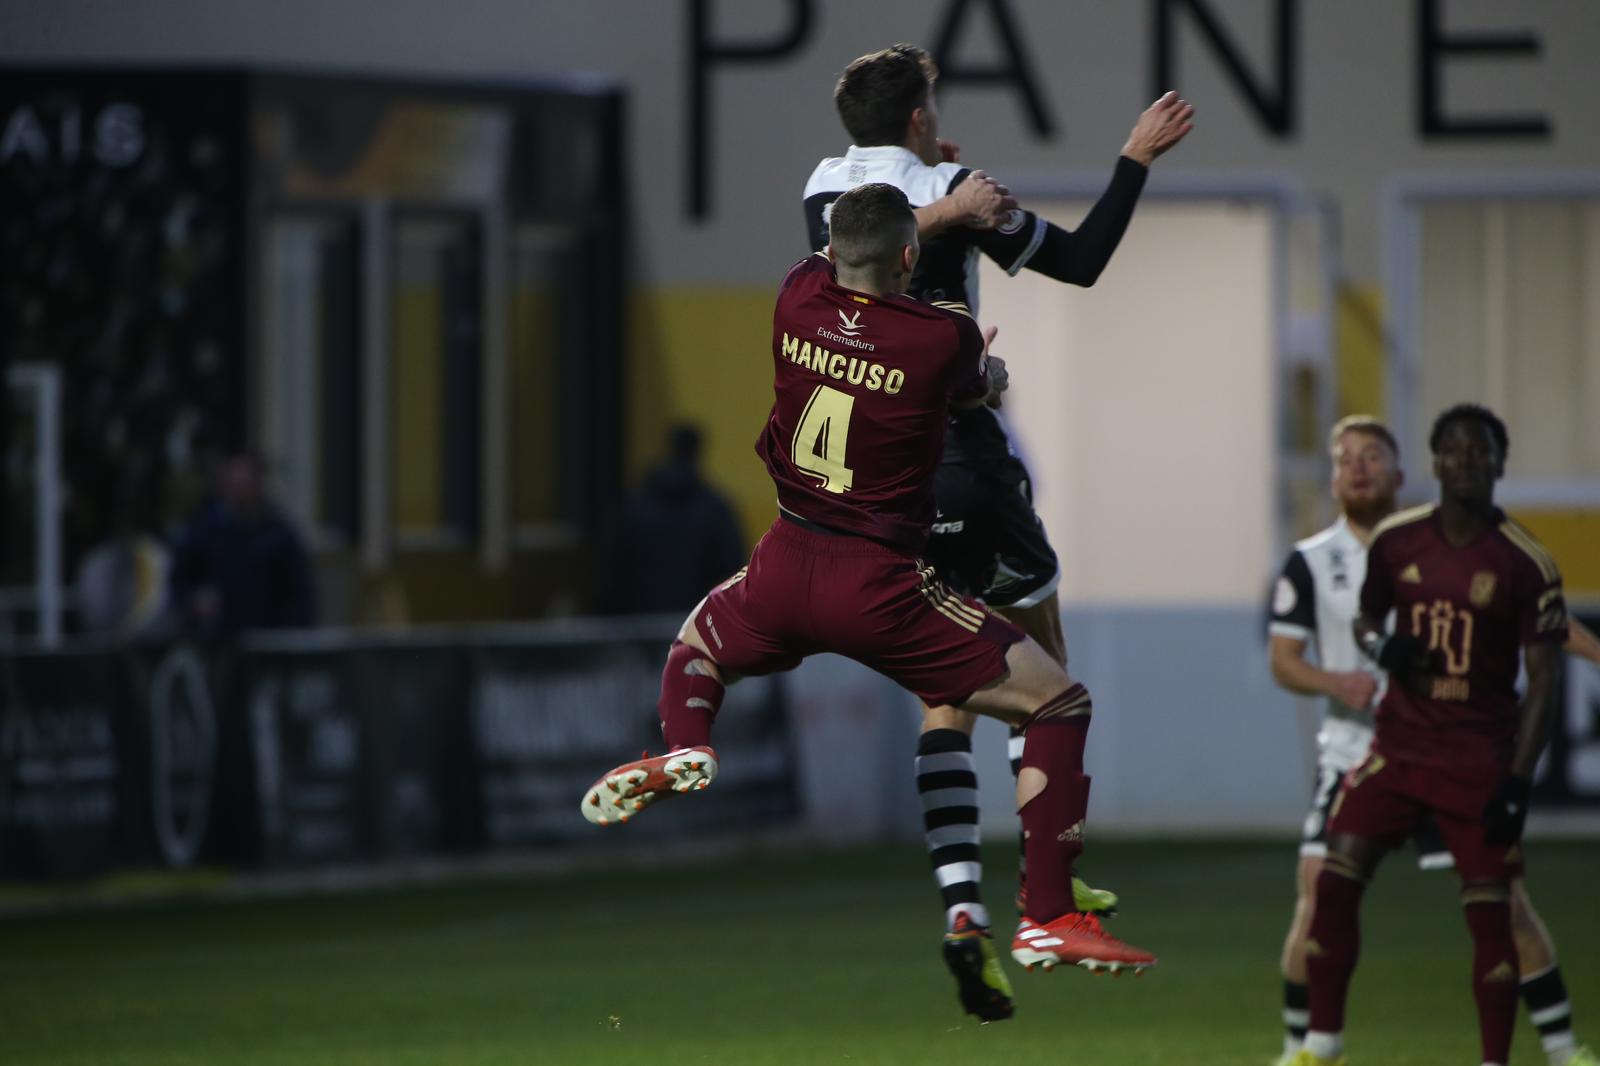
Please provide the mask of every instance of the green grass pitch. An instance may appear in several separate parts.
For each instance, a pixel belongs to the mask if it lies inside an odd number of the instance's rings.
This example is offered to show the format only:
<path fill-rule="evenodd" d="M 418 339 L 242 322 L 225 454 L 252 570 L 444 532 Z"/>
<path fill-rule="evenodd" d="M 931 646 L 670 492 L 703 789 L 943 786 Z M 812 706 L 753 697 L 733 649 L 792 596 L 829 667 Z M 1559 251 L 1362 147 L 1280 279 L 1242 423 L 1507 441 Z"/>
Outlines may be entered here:
<path fill-rule="evenodd" d="M 462 1064 L 962 1064 L 1269 1064 L 1279 1051 L 1277 954 L 1292 901 L 1293 843 L 1093 841 L 1082 864 L 1091 881 L 1120 891 L 1124 910 L 1111 929 L 1162 956 L 1161 967 L 1144 978 L 1092 976 L 1080 970 L 1027 974 L 1011 966 L 1019 1004 L 1015 1020 L 982 1027 L 961 1014 L 938 955 L 939 907 L 923 855 L 915 847 L 683 866 L 645 873 L 482 880 L 385 892 L 145 906 L 0 920 L 0 1062 L 23 1064 Z M 1406 854 L 1387 861 L 1364 909 L 1364 950 L 1352 997 L 1348 1051 L 1355 1066 L 1478 1062 L 1468 972 L 1470 948 L 1449 875 L 1418 873 Z M 1595 897 L 1596 845 L 1537 842 L 1531 848 L 1531 892 L 1560 946 L 1580 1036 L 1600 1042 L 1600 907 Z M 988 852 L 988 894 L 1002 923 L 1009 923 L 1011 849 Z M 1534 1066 L 1544 1061 L 1524 1014 L 1513 1063 Z"/>

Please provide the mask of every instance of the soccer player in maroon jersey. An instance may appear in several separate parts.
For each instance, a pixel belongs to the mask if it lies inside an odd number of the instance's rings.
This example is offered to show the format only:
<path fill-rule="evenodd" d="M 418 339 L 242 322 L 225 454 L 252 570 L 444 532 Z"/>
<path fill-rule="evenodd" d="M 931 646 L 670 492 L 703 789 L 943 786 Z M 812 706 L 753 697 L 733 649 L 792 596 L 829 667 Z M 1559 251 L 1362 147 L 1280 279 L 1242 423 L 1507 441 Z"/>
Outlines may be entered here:
<path fill-rule="evenodd" d="M 1300 1049 L 1310 1020 L 1305 948 L 1314 910 L 1314 893 L 1326 847 L 1327 820 L 1342 778 L 1365 758 L 1373 738 L 1372 707 L 1381 688 L 1382 674 L 1363 663 L 1351 627 L 1356 616 L 1372 530 L 1397 510 L 1396 495 L 1403 479 L 1397 442 L 1386 424 L 1370 415 L 1355 414 L 1342 419 L 1330 431 L 1329 449 L 1333 462 L 1331 493 L 1341 512 L 1335 524 L 1297 543 L 1288 558 L 1269 605 L 1271 667 L 1276 682 L 1287 691 L 1329 698 L 1318 737 L 1318 771 L 1311 809 L 1307 816 L 1296 875 L 1297 899 L 1281 956 L 1285 1049 L 1278 1066 L 1289 1066 Z M 1600 1066 L 1592 1051 L 1576 1042 L 1569 999 L 1553 941 L 1520 878 L 1511 882 L 1511 915 L 1518 956 L 1521 998 L 1538 1030 L 1550 1066 Z M 1455 863 L 1431 818 L 1422 818 L 1411 833 L 1420 869 L 1451 870 Z M 1566 652 L 1600 664 L 1600 638 L 1571 617 Z"/>
<path fill-rule="evenodd" d="M 829 238 L 828 213 L 839 194 L 859 184 L 884 181 L 901 189 L 917 209 L 923 253 L 907 292 L 921 299 L 959 301 L 977 315 L 979 258 L 985 256 L 1013 276 L 1026 269 L 1068 284 L 1091 287 L 1107 266 L 1130 221 L 1151 165 L 1190 132 L 1195 109 L 1175 93 L 1168 93 L 1139 116 L 1120 151 L 1108 186 L 1075 230 L 1063 229 L 1010 201 L 1010 209 L 993 219 L 1010 190 L 960 165 L 958 148 L 941 138 L 936 65 L 924 48 L 899 44 L 857 58 L 846 66 L 834 89 L 834 104 L 851 143 L 845 154 L 820 161 L 803 187 L 804 214 L 813 250 L 825 247 Z M 1061 576 L 1057 556 L 1033 507 L 1031 479 L 995 409 L 981 407 L 953 411 L 933 489 L 938 513 L 926 555 L 950 589 L 977 597 L 1024 630 L 1065 665 L 1068 659 L 1056 590 Z M 1009 1015 L 1010 1005 L 971 980 L 972 940 L 991 924 L 982 896 L 977 776 L 972 744 L 975 716 L 947 708 L 926 710 L 914 763 L 929 855 L 945 910 L 943 953 L 965 1008 L 985 1020 Z M 1075 891 L 1079 907 L 1112 913 L 1116 896 L 1078 882 Z M 1009 741 L 1013 773 L 1020 769 L 1021 738 Z"/>
<path fill-rule="evenodd" d="M 709 733 L 726 684 L 738 677 L 791 669 L 810 653 L 841 653 L 883 673 L 933 707 L 959 707 L 1023 726 L 1025 741 L 1017 792 L 1031 878 L 1027 914 L 1012 944 L 1012 956 L 1028 968 L 1069 963 L 1116 972 L 1155 965 L 1155 957 L 1106 935 L 1094 916 L 1076 911 L 1071 886 L 1073 861 L 1081 851 L 1089 785 L 1082 757 L 1091 709 L 1090 697 L 1040 645 L 975 600 L 949 592 L 919 557 L 934 515 L 933 484 L 951 405 L 993 402 L 1002 384 L 1003 363 L 986 355 L 987 339 L 960 305 L 929 305 L 903 295 L 919 256 L 915 219 L 904 193 L 888 184 L 867 184 L 840 197 L 833 208 L 830 246 L 793 266 L 780 288 L 772 327 L 775 404 L 756 446 L 776 485 L 780 515 L 755 548 L 747 567 L 713 590 L 687 619 L 669 653 L 658 708 L 669 753 L 620 766 L 601 777 L 581 801 L 586 819 L 604 825 L 627 820 L 653 801 L 710 785 L 718 768 Z M 988 938 L 982 966 L 1005 978 Z"/>
<path fill-rule="evenodd" d="M 1364 888 L 1385 852 L 1407 836 L 1423 812 L 1432 814 L 1455 860 L 1466 918 L 1474 942 L 1473 987 L 1479 1017 L 1483 1064 L 1506 1065 L 1509 1057 L 1518 993 L 1518 962 L 1510 915 L 1511 882 L 1523 873 L 1521 838 L 1534 768 L 1555 713 L 1568 625 L 1559 571 L 1545 548 L 1493 504 L 1494 482 L 1503 475 L 1509 435 L 1499 418 L 1482 406 L 1463 404 L 1444 411 L 1429 435 L 1440 502 L 1394 514 L 1375 528 L 1354 633 L 1359 646 L 1389 672 L 1390 684 L 1376 714 L 1371 753 L 1347 778 L 1334 807 L 1307 948 L 1311 1007 L 1310 1027 L 1296 1066 L 1342 1063 L 1345 1001 L 1359 946 L 1358 909 Z M 1528 678 L 1520 704 L 1515 688 L 1519 647 Z M 1383 629 L 1392 610 L 1393 632 Z"/>

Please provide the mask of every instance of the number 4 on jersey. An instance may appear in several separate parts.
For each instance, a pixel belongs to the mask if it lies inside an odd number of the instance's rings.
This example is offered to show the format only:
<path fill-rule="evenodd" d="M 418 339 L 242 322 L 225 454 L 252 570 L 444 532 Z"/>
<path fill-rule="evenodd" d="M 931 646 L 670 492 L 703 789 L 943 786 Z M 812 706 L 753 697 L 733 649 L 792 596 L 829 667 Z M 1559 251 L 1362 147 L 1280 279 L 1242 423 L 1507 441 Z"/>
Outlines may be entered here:
<path fill-rule="evenodd" d="M 855 400 L 853 395 L 825 385 L 818 385 L 814 390 L 801 415 L 791 449 L 794 463 L 800 469 L 817 477 L 826 491 L 837 493 L 848 491 L 853 485 L 853 472 L 845 463 L 849 424 Z"/>

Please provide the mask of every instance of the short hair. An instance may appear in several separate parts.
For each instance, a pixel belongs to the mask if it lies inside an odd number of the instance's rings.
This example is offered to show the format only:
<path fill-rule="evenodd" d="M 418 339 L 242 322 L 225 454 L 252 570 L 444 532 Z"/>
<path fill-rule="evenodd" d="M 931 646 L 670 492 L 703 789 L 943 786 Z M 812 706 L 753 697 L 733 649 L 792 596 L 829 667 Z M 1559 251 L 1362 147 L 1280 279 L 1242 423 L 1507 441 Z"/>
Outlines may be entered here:
<path fill-rule="evenodd" d="M 1335 423 L 1328 435 L 1328 448 L 1331 455 L 1336 451 L 1341 437 L 1348 432 L 1359 432 L 1382 440 L 1398 460 L 1400 452 L 1397 441 L 1388 426 L 1376 416 L 1358 413 L 1345 416 Z"/>
<path fill-rule="evenodd" d="M 1436 455 L 1445 431 L 1449 424 L 1458 421 L 1475 421 L 1486 427 L 1496 444 L 1502 462 L 1507 458 L 1509 451 L 1509 435 L 1504 422 L 1490 409 L 1482 405 L 1471 403 L 1459 403 L 1445 410 L 1434 421 L 1429 439 L 1430 450 Z"/>
<path fill-rule="evenodd" d="M 852 269 L 891 265 L 903 247 L 910 242 L 916 230 L 916 218 L 905 194 L 897 187 L 884 183 L 868 183 L 849 190 L 833 203 L 829 217 L 830 243 L 834 261 Z"/>
<path fill-rule="evenodd" d="M 916 45 L 902 43 L 855 59 L 848 65 L 836 84 L 834 99 L 842 123 L 856 146 L 898 145 L 904 140 L 907 125 L 915 109 L 924 106 L 933 83 L 938 78 L 938 68 L 927 51 Z"/>

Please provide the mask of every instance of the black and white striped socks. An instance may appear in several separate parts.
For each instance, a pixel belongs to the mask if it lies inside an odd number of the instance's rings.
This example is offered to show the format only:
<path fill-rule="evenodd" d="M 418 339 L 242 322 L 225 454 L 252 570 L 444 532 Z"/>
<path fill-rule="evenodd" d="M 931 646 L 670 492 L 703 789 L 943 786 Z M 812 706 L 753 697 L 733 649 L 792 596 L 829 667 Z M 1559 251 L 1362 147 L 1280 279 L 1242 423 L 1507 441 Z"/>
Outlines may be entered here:
<path fill-rule="evenodd" d="M 977 777 L 970 736 L 956 729 L 936 729 L 921 733 L 915 762 L 917 787 L 923 808 L 926 846 L 945 907 L 947 930 L 953 930 L 958 916 L 964 911 L 974 924 L 987 928 L 991 920 L 981 898 L 981 865 Z"/>

